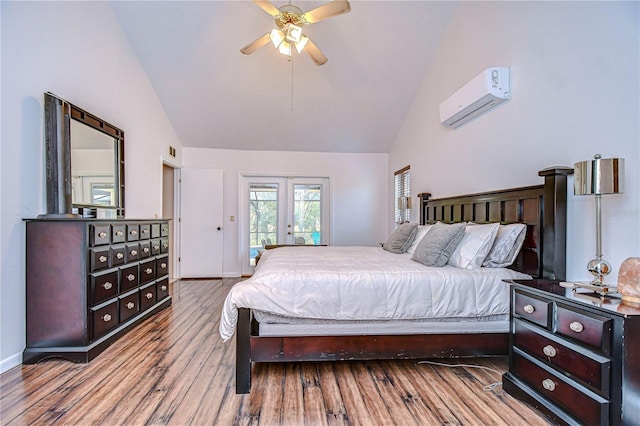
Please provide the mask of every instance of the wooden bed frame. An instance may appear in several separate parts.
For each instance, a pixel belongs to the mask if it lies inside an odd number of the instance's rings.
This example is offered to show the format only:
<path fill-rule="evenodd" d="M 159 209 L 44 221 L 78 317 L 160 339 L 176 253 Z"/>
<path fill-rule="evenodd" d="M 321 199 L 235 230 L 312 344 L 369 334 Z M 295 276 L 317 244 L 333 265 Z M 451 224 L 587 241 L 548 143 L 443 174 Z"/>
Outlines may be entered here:
<path fill-rule="evenodd" d="M 240 308 L 236 336 L 236 393 L 242 394 L 250 391 L 252 362 L 340 361 L 344 360 L 409 359 L 448 358 L 508 355 L 508 333 L 378 335 L 314 336 L 259 337 L 259 323 L 253 318 L 250 308 Z M 438 221 L 449 223 L 472 221 L 478 223 L 499 222 L 504 223 L 526 223 L 527 231 L 522 250 L 512 268 L 535 277 L 554 279 L 565 279 L 565 257 L 567 176 L 573 173 L 572 168 L 551 168 L 538 172 L 544 179 L 544 185 L 532 186 L 429 200 L 429 193 L 420 194 L 420 224 L 430 224 Z"/>

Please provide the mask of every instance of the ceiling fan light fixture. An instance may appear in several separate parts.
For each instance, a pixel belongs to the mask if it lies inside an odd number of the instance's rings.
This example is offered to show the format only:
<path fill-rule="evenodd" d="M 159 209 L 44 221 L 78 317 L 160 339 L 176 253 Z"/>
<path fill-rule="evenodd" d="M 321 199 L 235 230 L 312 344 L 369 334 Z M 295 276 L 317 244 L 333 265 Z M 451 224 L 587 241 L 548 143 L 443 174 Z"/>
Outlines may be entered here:
<path fill-rule="evenodd" d="M 305 36 L 302 36 L 299 42 L 294 43 L 297 51 L 299 53 L 301 53 L 304 49 L 306 45 L 309 40 L 309 38 Z"/>
<path fill-rule="evenodd" d="M 294 43 L 300 42 L 302 35 L 302 27 L 291 23 L 287 23 L 283 29 L 285 34 L 285 39 L 291 42 L 296 42 Z"/>
<path fill-rule="evenodd" d="M 270 34 L 270 38 L 275 48 L 279 48 L 279 47 L 285 39 L 285 35 L 281 30 L 277 29 L 273 29 Z"/>
<path fill-rule="evenodd" d="M 291 56 L 291 43 L 285 40 L 279 45 L 278 49 L 280 53 L 284 55 Z"/>

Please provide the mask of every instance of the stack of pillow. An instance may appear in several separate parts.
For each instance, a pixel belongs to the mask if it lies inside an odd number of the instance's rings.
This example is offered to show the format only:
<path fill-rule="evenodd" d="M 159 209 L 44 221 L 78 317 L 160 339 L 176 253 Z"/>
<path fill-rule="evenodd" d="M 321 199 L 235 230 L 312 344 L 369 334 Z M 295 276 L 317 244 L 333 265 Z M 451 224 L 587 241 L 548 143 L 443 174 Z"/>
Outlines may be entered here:
<path fill-rule="evenodd" d="M 526 233 L 526 225 L 520 223 L 504 225 L 498 223 L 478 224 L 471 222 L 466 223 L 446 224 L 438 222 L 432 225 L 418 225 L 414 223 L 407 223 L 400 225 L 383 245 L 383 249 L 397 254 L 408 253 L 412 255 L 411 259 L 427 266 L 442 267 L 447 264 L 464 269 L 474 269 L 482 267 L 507 267 L 515 261 L 524 241 Z"/>

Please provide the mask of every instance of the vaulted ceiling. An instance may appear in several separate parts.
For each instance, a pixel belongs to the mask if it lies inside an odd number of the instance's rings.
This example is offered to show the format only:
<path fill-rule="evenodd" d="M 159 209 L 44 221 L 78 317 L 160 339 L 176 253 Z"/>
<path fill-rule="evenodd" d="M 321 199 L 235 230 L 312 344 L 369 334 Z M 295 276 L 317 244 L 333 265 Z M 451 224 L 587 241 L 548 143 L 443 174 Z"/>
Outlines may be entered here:
<path fill-rule="evenodd" d="M 276 27 L 273 18 L 251 1 L 115 1 L 112 5 L 129 41 L 157 94 L 175 131 L 185 147 L 202 147 L 223 149 L 379 153 L 388 152 L 421 83 L 455 7 L 455 2 L 417 1 L 351 1 L 351 12 L 305 26 L 304 31 L 330 60 L 318 68 L 306 54 L 294 54 L 291 61 L 270 44 L 249 55 L 242 54 L 239 49 Z M 326 3 L 322 1 L 298 1 L 292 3 L 306 11 Z M 289 3 L 273 0 L 276 8 Z"/>

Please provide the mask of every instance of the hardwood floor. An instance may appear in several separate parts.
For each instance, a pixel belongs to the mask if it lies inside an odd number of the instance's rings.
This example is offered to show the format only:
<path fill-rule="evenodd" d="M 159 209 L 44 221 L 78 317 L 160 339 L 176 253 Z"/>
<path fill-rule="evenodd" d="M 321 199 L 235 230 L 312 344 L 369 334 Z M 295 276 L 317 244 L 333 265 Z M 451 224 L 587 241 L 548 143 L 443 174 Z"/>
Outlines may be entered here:
<path fill-rule="evenodd" d="M 0 375 L 0 425 L 165 425 L 339 425 L 548 425 L 547 421 L 534 410 L 502 392 L 501 386 L 485 392 L 482 386 L 500 381 L 500 374 L 488 370 L 468 367 L 452 368 L 406 361 L 266 364 L 255 365 L 251 395 L 234 394 L 234 342 L 222 342 L 218 334 L 220 309 L 227 291 L 238 279 L 177 281 L 172 288 L 173 306 L 140 324 L 88 364 L 76 364 L 61 360 L 49 360 L 36 365 L 22 365 Z M 507 366 L 506 358 L 460 360 L 504 372 Z"/>

